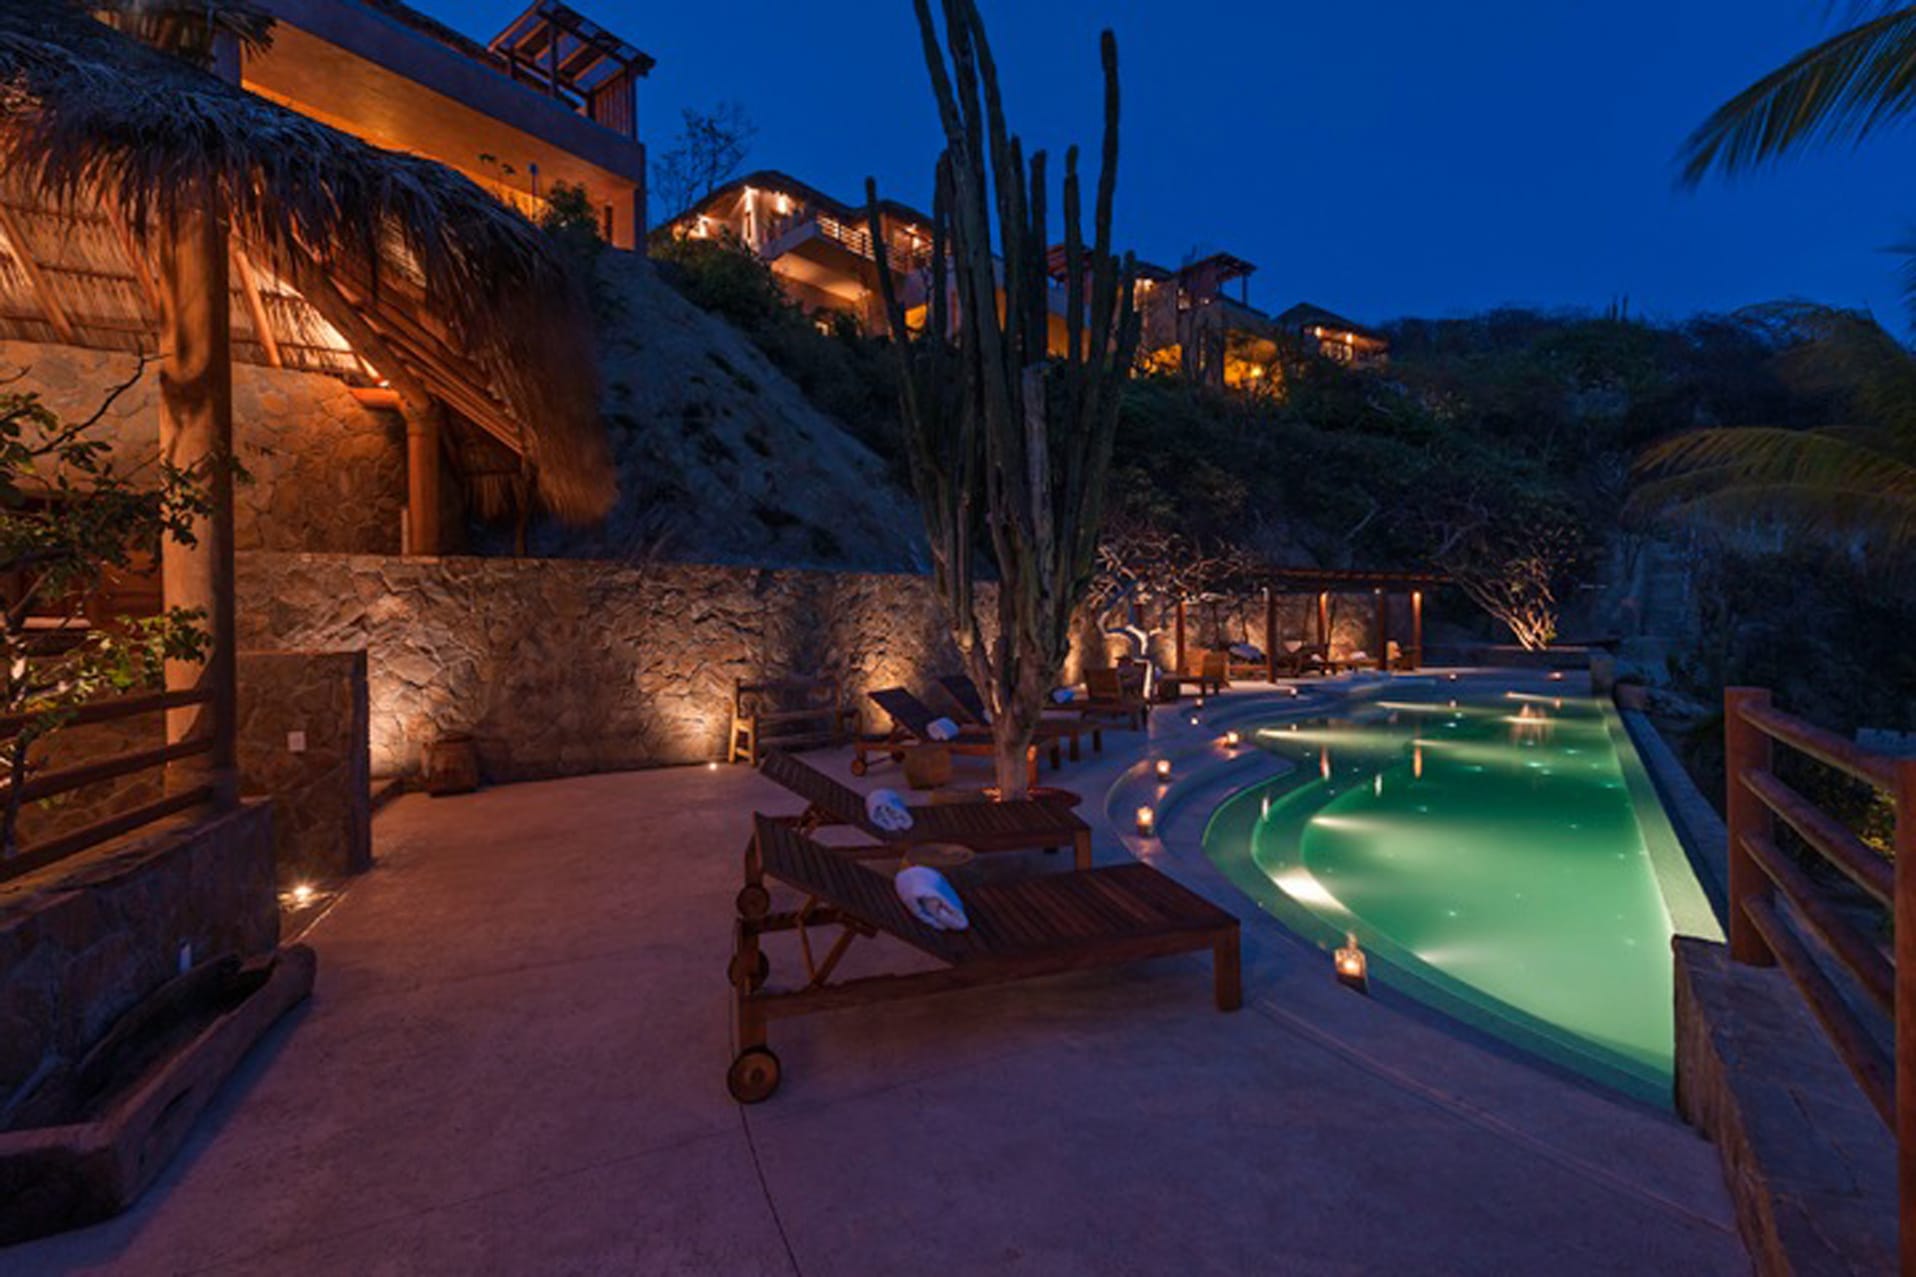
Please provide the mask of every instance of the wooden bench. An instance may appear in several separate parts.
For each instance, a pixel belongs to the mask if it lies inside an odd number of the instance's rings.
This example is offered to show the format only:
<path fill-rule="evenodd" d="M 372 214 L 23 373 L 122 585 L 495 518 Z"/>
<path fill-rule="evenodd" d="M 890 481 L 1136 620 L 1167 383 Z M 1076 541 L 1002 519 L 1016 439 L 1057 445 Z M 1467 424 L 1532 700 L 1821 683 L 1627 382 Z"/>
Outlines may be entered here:
<path fill-rule="evenodd" d="M 841 681 L 834 675 L 736 683 L 728 761 L 757 765 L 768 749 L 794 749 L 842 743 L 856 733 L 857 711 L 844 703 Z"/>

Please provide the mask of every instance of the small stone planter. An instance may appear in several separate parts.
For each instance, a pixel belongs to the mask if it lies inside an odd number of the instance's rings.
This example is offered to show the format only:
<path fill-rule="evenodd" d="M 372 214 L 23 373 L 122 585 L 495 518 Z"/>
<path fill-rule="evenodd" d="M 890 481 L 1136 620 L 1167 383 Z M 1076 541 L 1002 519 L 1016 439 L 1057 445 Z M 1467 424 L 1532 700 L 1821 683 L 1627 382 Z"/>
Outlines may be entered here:
<path fill-rule="evenodd" d="M 194 1002 L 178 1007 L 182 1016 L 141 1025 L 161 1044 L 156 1057 L 87 1108 L 87 1116 L 73 1123 L 0 1132 L 0 1246 L 98 1222 L 124 1211 L 155 1180 L 184 1142 L 193 1125 L 255 1042 L 283 1015 L 310 994 L 317 964 L 313 950 L 295 945 L 195 990 Z M 140 1062 L 151 1048 L 137 1039 L 123 1042 L 123 1058 Z M 191 1032 L 183 1041 L 174 1041 L 182 1024 Z"/>

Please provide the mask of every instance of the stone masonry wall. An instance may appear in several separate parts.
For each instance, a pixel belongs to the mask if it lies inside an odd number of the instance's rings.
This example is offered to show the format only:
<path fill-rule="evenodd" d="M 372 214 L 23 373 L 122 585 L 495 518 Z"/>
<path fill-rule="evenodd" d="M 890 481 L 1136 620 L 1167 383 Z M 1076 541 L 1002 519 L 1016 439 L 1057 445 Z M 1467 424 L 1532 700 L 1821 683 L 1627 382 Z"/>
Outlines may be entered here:
<path fill-rule="evenodd" d="M 237 743 L 243 795 L 273 799 L 275 860 L 280 883 L 334 879 L 369 868 L 372 862 L 369 751 L 370 729 L 366 651 L 239 653 Z"/>
<path fill-rule="evenodd" d="M 396 414 L 364 408 L 344 384 L 329 376 L 239 365 L 234 368 L 235 449 L 249 478 L 235 490 L 235 545 L 241 550 L 305 550 L 350 553 L 398 553 L 406 491 L 404 426 Z M 68 419 L 84 419 L 98 410 L 108 389 L 131 378 L 138 364 L 132 355 L 63 346 L 0 341 L 0 379 L 26 372 L 6 387 L 14 393 L 37 392 L 47 406 Z M 153 457 L 157 444 L 158 364 L 150 361 L 142 377 L 102 417 L 95 436 L 111 444 L 124 465 Z"/>
<path fill-rule="evenodd" d="M 64 1116 L 74 1066 L 122 1015 L 179 972 L 182 959 L 195 964 L 231 954 L 249 956 L 268 952 L 277 943 L 279 919 L 273 875 L 269 809 L 263 804 L 247 804 L 228 814 L 182 828 L 178 823 L 113 843 L 0 886 L 0 1129 L 41 1124 Z"/>
<path fill-rule="evenodd" d="M 426 744 L 443 733 L 473 733 L 487 779 L 503 781 L 708 760 L 723 756 L 734 682 L 835 669 L 856 705 L 869 688 L 901 683 L 919 689 L 958 665 L 928 581 L 914 576 L 673 565 L 637 566 L 607 562 L 249 553 L 238 556 L 240 647 L 257 651 L 366 651 L 368 659 L 372 769 L 379 775 L 417 773 Z"/>

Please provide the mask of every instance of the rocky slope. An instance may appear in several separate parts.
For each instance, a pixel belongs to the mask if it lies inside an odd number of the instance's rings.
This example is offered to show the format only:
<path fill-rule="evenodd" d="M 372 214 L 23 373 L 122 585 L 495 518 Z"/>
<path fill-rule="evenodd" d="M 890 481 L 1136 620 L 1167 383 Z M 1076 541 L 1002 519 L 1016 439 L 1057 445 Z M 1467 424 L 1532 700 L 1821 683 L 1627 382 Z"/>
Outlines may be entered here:
<path fill-rule="evenodd" d="M 687 301 L 660 279 L 651 264 L 631 254 L 607 251 L 600 260 L 601 354 L 605 412 L 619 469 L 620 501 L 605 526 L 585 532 L 546 525 L 534 531 L 528 548 L 534 555 L 653 558 L 689 562 L 917 570 L 926 564 L 920 520 L 911 498 L 892 481 L 879 457 L 815 407 L 742 333 Z"/>

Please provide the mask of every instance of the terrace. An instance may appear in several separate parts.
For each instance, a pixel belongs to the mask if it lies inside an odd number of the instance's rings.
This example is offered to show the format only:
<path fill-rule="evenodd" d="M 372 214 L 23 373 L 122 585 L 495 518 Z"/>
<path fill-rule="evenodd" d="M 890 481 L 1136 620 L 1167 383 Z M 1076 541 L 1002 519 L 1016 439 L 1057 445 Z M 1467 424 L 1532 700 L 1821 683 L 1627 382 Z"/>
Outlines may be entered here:
<path fill-rule="evenodd" d="M 1215 1013 L 1202 960 L 1175 960 L 782 1023 L 776 1041 L 789 1076 L 771 1103 L 741 1110 L 724 1095 L 726 931 L 749 810 L 796 811 L 793 798 L 744 769 L 694 768 L 513 786 L 452 800 L 406 796 L 376 820 L 378 870 L 316 907 L 300 937 L 324 956 L 315 1000 L 277 1028 L 147 1200 L 112 1223 L 9 1251 L 10 1272 L 285 1269 L 671 1267 L 710 1272 L 890 1271 L 938 1261 L 964 1271 L 1037 1264 L 1049 1272 L 1412 1269 L 1746 1271 L 1712 1150 L 1667 1114 L 1625 1104 L 1457 1033 L 1401 997 L 1354 997 L 1331 980 L 1326 956 L 1242 901 L 1198 847 L 1206 782 L 1147 844 L 1089 805 L 1099 865 L 1144 858 L 1244 917 L 1246 1010 Z M 1105 792 L 1146 752 L 1193 760 L 1210 752 L 1212 733 L 1283 690 L 1247 687 L 1208 704 L 1202 729 L 1169 712 L 1068 777 L 1087 796 Z M 1036 851 L 991 866 L 1000 876 L 1059 872 Z M 841 777 L 844 753 L 806 756 Z M 773 980 L 789 979 L 796 957 L 781 950 Z"/>

